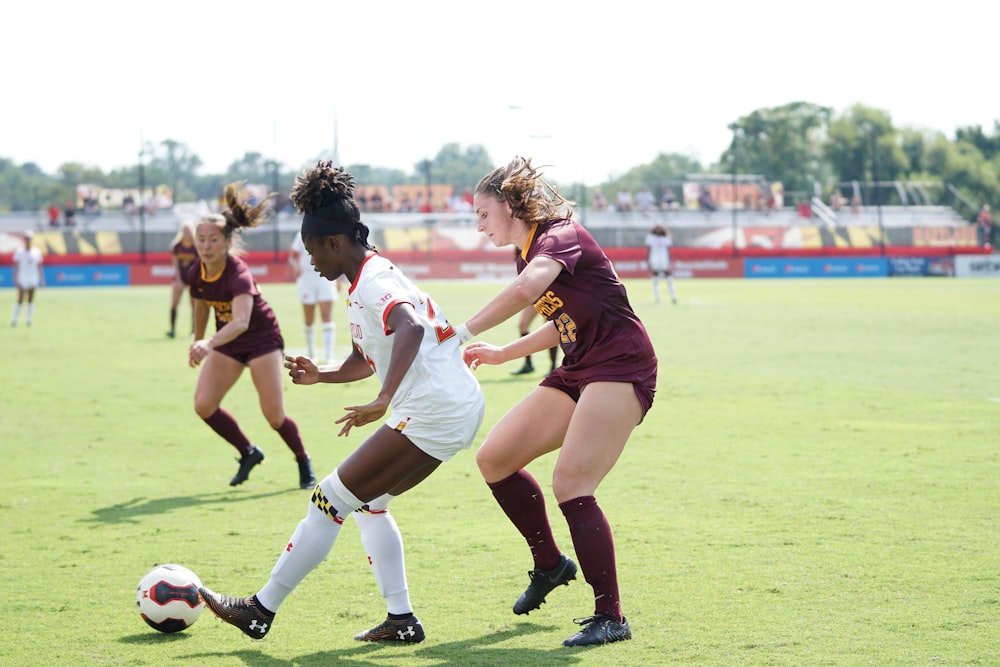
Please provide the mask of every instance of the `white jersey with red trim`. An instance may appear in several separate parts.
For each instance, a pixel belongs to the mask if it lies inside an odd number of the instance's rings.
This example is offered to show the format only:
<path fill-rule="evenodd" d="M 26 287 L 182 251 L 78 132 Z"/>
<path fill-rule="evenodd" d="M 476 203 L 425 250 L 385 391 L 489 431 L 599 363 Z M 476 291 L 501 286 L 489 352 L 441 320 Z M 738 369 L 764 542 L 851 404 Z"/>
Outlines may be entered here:
<path fill-rule="evenodd" d="M 419 351 L 391 401 L 394 418 L 410 419 L 416 416 L 440 423 L 453 419 L 466 420 L 474 416 L 480 420 L 484 401 L 478 382 L 462 360 L 462 354 L 455 330 L 430 296 L 422 292 L 387 258 L 374 254 L 366 258 L 355 281 L 348 290 L 348 318 L 353 345 L 365 358 L 380 381 L 384 382 L 392 353 L 393 333 L 388 327 L 387 318 L 393 307 L 403 304 L 412 306 L 418 319 L 424 323 L 424 336 Z M 404 425 L 388 423 L 392 427 L 409 436 L 412 431 L 403 431 Z"/>

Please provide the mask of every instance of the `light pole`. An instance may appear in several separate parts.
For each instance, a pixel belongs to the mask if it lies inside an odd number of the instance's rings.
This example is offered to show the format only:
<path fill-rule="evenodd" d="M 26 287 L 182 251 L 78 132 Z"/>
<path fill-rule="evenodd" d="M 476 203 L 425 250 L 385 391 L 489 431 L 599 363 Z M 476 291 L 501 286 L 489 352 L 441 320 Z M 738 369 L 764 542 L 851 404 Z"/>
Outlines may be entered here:
<path fill-rule="evenodd" d="M 867 129 L 872 162 L 872 176 L 873 184 L 872 197 L 875 201 L 879 234 L 880 255 L 885 257 L 885 232 L 883 223 L 882 212 L 878 188 L 879 188 L 878 166 L 875 135 L 874 127 L 868 123 Z"/>
<path fill-rule="evenodd" d="M 139 187 L 138 199 L 139 207 L 140 235 L 140 259 L 141 263 L 145 263 L 146 255 L 145 216 L 145 209 L 144 192 L 145 188 L 144 153 L 144 143 L 141 138 L 138 169 Z"/>
<path fill-rule="evenodd" d="M 732 167 L 731 181 L 732 193 L 732 245 L 733 257 L 737 257 L 738 253 L 737 240 L 738 236 L 737 177 L 738 168 L 737 151 L 737 143 L 739 132 L 739 126 L 735 124 L 731 126 L 733 133 L 733 137 L 731 149 Z"/>

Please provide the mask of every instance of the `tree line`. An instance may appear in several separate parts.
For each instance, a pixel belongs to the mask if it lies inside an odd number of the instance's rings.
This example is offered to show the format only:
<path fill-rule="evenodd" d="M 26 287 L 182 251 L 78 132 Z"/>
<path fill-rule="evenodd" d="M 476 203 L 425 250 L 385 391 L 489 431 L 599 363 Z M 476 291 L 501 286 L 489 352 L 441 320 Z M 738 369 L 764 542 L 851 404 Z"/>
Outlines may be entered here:
<path fill-rule="evenodd" d="M 636 166 L 606 182 L 587 188 L 581 183 L 558 183 L 561 192 L 586 206 L 593 187 L 608 193 L 652 189 L 657 195 L 696 174 L 758 175 L 771 182 L 781 182 L 787 194 L 825 197 L 845 184 L 898 182 L 940 184 L 939 203 L 949 204 L 970 220 L 982 204 L 994 204 L 1000 184 L 1000 120 L 989 131 L 977 126 L 957 128 L 952 139 L 939 130 L 894 126 L 888 112 L 859 104 L 837 115 L 828 107 L 795 101 L 782 106 L 755 110 L 731 123 L 732 143 L 715 162 L 707 165 L 678 153 L 660 153 L 652 162 Z M 0 156 L 0 211 L 33 211 L 75 198 L 76 185 L 90 184 L 108 188 L 136 189 L 141 185 L 166 185 L 172 189 L 175 203 L 216 199 L 226 183 L 238 180 L 265 184 L 276 192 L 287 194 L 302 167 L 291 167 L 252 151 L 235 160 L 223 174 L 201 174 L 202 160 L 183 143 L 170 138 L 157 144 L 146 143 L 139 163 L 107 172 L 73 161 L 60 166 L 56 174 L 46 174 L 32 161 L 18 165 Z M 360 185 L 449 184 L 457 193 L 473 186 L 496 165 L 482 145 L 445 144 L 433 158 L 415 163 L 410 172 L 364 164 L 345 165 Z M 899 203 L 888 189 L 881 204 Z M 316 159 L 330 159 L 321 153 Z"/>

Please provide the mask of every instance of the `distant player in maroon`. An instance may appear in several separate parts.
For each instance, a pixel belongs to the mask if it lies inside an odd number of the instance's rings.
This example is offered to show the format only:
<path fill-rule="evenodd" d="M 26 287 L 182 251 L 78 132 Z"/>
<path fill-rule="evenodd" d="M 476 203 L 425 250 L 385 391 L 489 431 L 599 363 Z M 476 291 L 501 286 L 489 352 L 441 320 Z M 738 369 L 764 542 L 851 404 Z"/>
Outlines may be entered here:
<path fill-rule="evenodd" d="M 177 308 L 183 294 L 189 286 L 189 269 L 198 258 L 194 240 L 194 224 L 184 221 L 171 243 L 171 254 L 174 271 L 171 284 L 170 328 L 167 335 L 173 339 L 176 334 Z M 190 298 L 192 312 L 191 331 L 194 332 L 193 298 Z"/>
<path fill-rule="evenodd" d="M 657 361 L 649 336 L 630 306 L 625 289 L 608 258 L 586 230 L 572 220 L 572 204 L 560 196 L 528 161 L 519 157 L 483 177 L 473 195 L 478 229 L 498 247 L 512 245 L 522 250 L 516 261 L 518 276 L 456 331 L 464 342 L 532 306 L 548 323 L 502 347 L 482 342 L 470 343 L 463 352 L 469 366 L 504 363 L 560 344 L 564 361 L 492 428 L 477 454 L 477 464 L 498 503 L 529 545 L 534 563 L 528 586 L 512 607 L 517 615 L 538 609 L 552 590 L 576 578 L 577 564 L 558 548 L 546 512 L 543 490 L 524 466 L 550 452 L 560 449 L 553 473 L 553 491 L 567 524 L 584 577 L 594 590 L 594 614 L 575 621 L 583 627 L 562 643 L 567 646 L 602 644 L 631 639 L 631 626 L 622 612 L 612 531 L 595 497 L 597 487 L 618 460 L 631 433 L 651 407 L 656 387 Z"/>
<path fill-rule="evenodd" d="M 263 223 L 266 201 L 249 208 L 241 197 L 239 184 L 231 184 L 224 190 L 228 207 L 221 213 L 202 217 L 195 230 L 195 241 L 199 258 L 191 267 L 188 275 L 192 297 L 195 301 L 195 340 L 189 348 L 189 364 L 193 367 L 202 365 L 195 392 L 195 412 L 214 430 L 241 453 L 240 466 L 229 485 L 234 486 L 245 482 L 251 470 L 265 459 L 263 451 L 250 442 L 232 415 L 221 407 L 221 402 L 245 369 L 249 368 L 264 416 L 294 454 L 298 464 L 300 489 L 312 489 L 316 483 L 311 461 L 306 451 L 295 422 L 284 413 L 283 340 L 274 312 L 262 297 L 246 262 L 239 257 L 241 238 L 233 233 Z M 210 309 L 215 310 L 216 332 L 210 337 L 205 337 Z"/>

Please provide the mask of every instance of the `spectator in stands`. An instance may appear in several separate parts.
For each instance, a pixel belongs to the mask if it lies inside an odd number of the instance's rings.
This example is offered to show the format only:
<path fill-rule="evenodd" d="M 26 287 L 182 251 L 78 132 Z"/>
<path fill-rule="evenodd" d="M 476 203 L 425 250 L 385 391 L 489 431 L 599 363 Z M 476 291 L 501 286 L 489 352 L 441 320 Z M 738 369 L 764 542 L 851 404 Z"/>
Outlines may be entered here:
<path fill-rule="evenodd" d="M 862 202 L 861 196 L 857 191 L 852 195 L 851 202 L 851 212 L 856 215 L 861 212 Z"/>
<path fill-rule="evenodd" d="M 666 212 L 676 210 L 678 206 L 675 194 L 671 188 L 667 187 L 664 189 L 660 199 L 660 210 Z"/>
<path fill-rule="evenodd" d="M 631 192 L 622 188 L 617 194 L 616 199 L 616 210 L 620 213 L 630 213 L 633 209 L 633 196 Z"/>
<path fill-rule="evenodd" d="M 656 203 L 655 197 L 649 189 L 648 187 L 642 187 L 635 197 L 635 201 L 638 211 L 644 216 L 648 215 L 654 208 Z"/>
<path fill-rule="evenodd" d="M 983 204 L 980 211 L 977 216 L 978 233 L 980 245 L 988 247 L 992 245 L 992 232 L 993 230 L 991 210 L 989 204 Z"/>
<path fill-rule="evenodd" d="M 75 225 L 75 203 L 71 200 L 67 200 L 64 206 L 64 224 L 68 227 Z"/>
<path fill-rule="evenodd" d="M 701 186 L 698 197 L 699 210 L 710 212 L 715 211 L 715 204 L 709 189 L 705 186 Z"/>
<path fill-rule="evenodd" d="M 52 203 L 48 209 L 49 227 L 59 227 L 59 221 L 60 209 L 56 203 Z"/>
<path fill-rule="evenodd" d="M 592 207 L 594 211 L 606 211 L 608 207 L 608 203 L 606 199 L 599 188 L 595 188 L 592 197 Z"/>
<path fill-rule="evenodd" d="M 836 188 L 832 193 L 830 199 L 830 206 L 833 211 L 838 212 L 842 209 L 847 202 L 840 189 Z"/>

